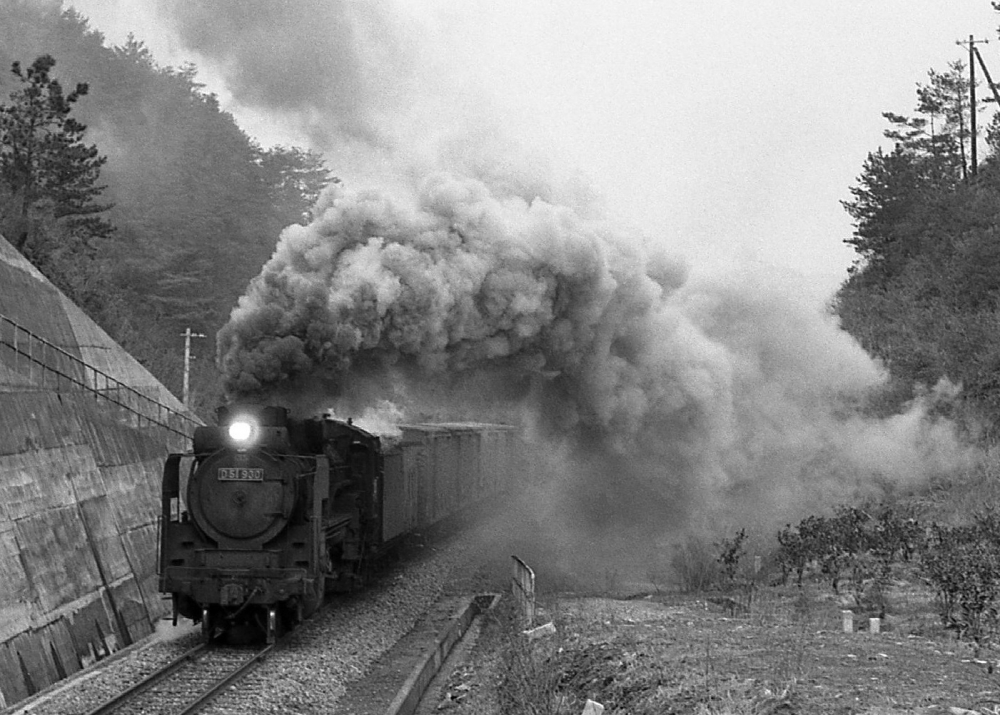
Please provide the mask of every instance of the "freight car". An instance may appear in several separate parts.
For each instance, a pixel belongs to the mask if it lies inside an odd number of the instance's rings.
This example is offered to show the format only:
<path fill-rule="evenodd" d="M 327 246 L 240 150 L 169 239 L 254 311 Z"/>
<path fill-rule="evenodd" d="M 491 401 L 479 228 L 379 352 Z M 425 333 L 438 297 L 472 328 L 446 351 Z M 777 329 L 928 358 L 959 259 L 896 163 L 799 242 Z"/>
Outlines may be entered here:
<path fill-rule="evenodd" d="M 518 456 L 515 429 L 505 425 L 453 424 L 399 426 L 403 436 L 389 443 L 347 421 L 324 417 L 295 420 L 283 407 L 227 406 L 218 410 L 218 426 L 197 428 L 191 453 L 169 455 L 164 468 L 159 544 L 159 590 L 172 596 L 175 624 L 179 615 L 201 623 L 204 634 L 262 632 L 272 642 L 281 630 L 302 620 L 319 607 L 326 591 L 349 589 L 360 582 L 367 566 L 403 535 L 426 528 L 509 489 L 519 470 L 513 465 Z"/>

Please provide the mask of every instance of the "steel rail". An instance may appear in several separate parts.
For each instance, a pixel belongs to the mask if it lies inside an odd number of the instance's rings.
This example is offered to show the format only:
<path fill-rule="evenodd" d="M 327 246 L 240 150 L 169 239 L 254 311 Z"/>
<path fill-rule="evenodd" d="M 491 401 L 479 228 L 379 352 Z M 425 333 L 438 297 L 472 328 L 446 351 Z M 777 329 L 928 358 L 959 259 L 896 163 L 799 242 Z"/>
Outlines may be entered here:
<path fill-rule="evenodd" d="M 87 715 L 106 715 L 112 712 L 122 703 L 164 679 L 183 665 L 208 649 L 209 644 L 202 643 L 168 663 L 131 687 L 87 713 Z"/>
<path fill-rule="evenodd" d="M 132 699 L 166 680 L 189 662 L 210 653 L 213 648 L 211 643 L 202 643 L 166 664 L 126 690 L 88 712 L 87 715 L 110 715 Z M 224 676 L 214 681 L 200 692 L 195 699 L 189 702 L 176 712 L 176 715 L 192 715 L 200 711 L 229 686 L 243 677 L 276 647 L 274 643 L 263 648 Z"/>
<path fill-rule="evenodd" d="M 231 684 L 239 680 L 268 655 L 272 652 L 277 644 L 270 644 L 237 668 L 208 688 L 194 701 L 178 715 L 192 715 L 198 712 Z"/>

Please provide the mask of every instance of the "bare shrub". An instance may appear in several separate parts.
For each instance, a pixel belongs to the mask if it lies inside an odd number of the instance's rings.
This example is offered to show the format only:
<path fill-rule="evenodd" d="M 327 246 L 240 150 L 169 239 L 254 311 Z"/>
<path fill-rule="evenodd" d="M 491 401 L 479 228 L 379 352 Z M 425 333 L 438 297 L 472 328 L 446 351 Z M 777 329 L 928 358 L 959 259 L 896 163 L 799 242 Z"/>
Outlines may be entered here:
<path fill-rule="evenodd" d="M 555 647 L 546 641 L 534 643 L 525 638 L 521 632 L 521 621 L 511 599 L 504 599 L 491 612 L 491 627 L 499 642 L 499 652 L 502 665 L 497 690 L 501 711 L 523 713 L 527 715 L 553 715 L 561 710 L 558 692 L 559 673 L 547 665 L 548 650 Z"/>
<path fill-rule="evenodd" d="M 684 543 L 676 546 L 671 563 L 682 590 L 689 593 L 707 590 L 717 582 L 720 572 L 719 565 L 711 548 L 705 541 L 696 537 L 689 537 Z"/>

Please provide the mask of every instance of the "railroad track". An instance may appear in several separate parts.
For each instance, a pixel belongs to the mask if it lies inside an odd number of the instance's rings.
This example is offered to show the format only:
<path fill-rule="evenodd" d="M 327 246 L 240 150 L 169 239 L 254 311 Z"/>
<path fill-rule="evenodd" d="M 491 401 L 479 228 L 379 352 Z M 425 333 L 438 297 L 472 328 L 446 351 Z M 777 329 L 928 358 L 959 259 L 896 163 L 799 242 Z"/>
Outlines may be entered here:
<path fill-rule="evenodd" d="M 180 656 L 151 674 L 129 689 L 90 711 L 87 715 L 140 715 L 188 715 L 198 712 L 227 687 L 247 674 L 274 649 L 274 645 L 254 648 L 248 647 L 242 648 L 203 643 Z"/>

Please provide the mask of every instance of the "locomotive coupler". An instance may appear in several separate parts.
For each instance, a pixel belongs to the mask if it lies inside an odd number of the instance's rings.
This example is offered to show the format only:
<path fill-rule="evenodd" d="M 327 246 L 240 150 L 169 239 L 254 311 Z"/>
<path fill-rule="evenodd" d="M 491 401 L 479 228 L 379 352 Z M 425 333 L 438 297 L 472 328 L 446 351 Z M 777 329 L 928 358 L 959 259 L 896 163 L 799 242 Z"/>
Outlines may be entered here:
<path fill-rule="evenodd" d="M 235 620 L 250 604 L 252 600 L 262 590 L 258 587 L 255 587 L 246 599 L 234 613 L 229 616 L 229 620 Z"/>
<path fill-rule="evenodd" d="M 244 598 L 245 592 L 244 585 L 237 583 L 225 583 L 220 589 L 220 593 L 219 600 L 221 605 L 227 606 L 242 604 L 249 599 Z"/>

